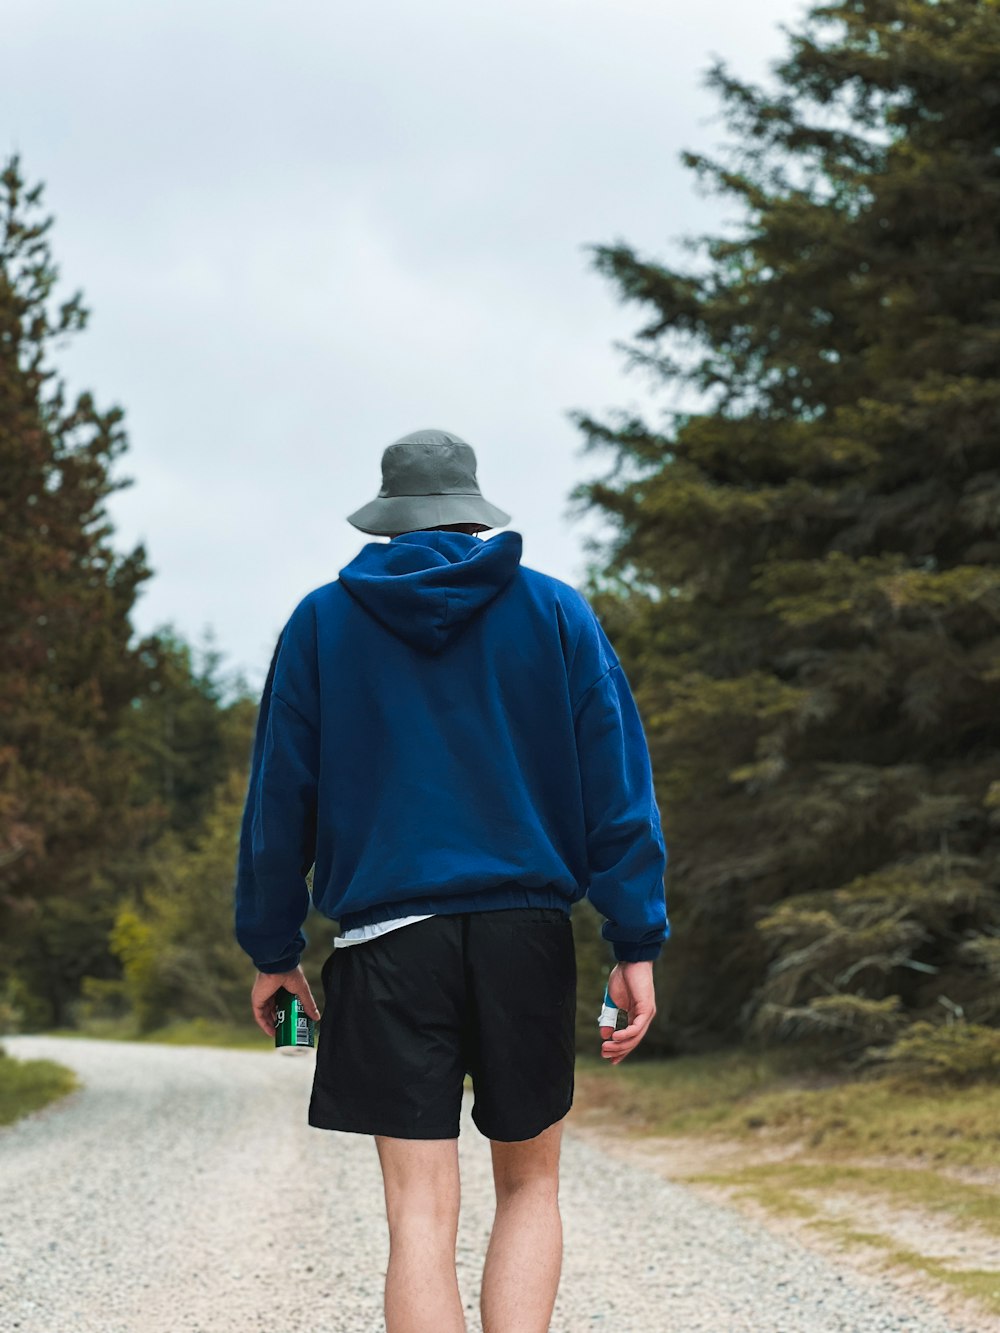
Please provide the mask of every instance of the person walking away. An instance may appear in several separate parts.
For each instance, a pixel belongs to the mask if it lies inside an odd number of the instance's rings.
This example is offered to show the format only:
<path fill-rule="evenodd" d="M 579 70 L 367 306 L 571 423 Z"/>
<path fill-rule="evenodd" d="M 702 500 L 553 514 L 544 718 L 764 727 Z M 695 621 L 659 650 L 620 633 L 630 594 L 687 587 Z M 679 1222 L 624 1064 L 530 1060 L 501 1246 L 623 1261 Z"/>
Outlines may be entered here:
<path fill-rule="evenodd" d="M 372 1135 L 382 1171 L 390 1245 L 384 1297 L 386 1333 L 461 1333 L 466 1328 L 455 1267 L 460 1191 L 457 1145 L 465 1074 L 473 1078 L 472 1122 L 490 1142 L 497 1206 L 480 1289 L 483 1333 L 540 1333 L 548 1329 L 560 1281 L 563 1237 L 558 1195 L 561 1136 L 574 1091 L 577 978 L 571 909 L 585 895 L 605 919 L 601 929 L 617 960 L 607 984 L 613 1001 L 628 1012 L 628 1027 L 602 1030 L 601 1055 L 617 1064 L 638 1046 L 656 1012 L 652 968 L 670 932 L 663 884 L 667 855 L 644 732 L 625 673 L 590 603 L 574 587 L 522 563 L 522 534 L 509 529 L 486 541 L 478 535 L 511 519 L 481 495 L 474 449 L 452 432 L 427 428 L 402 437 L 383 450 L 380 494 L 347 517 L 356 528 L 375 537 L 333 579 L 301 598 L 279 634 L 261 699 L 241 830 L 235 890 L 235 934 L 258 971 L 250 997 L 256 1023 L 272 1037 L 278 987 L 300 994 L 314 1019 L 322 1016 L 300 964 L 312 869 L 312 903 L 340 929 L 322 969 L 324 1004 L 308 1117 L 311 1127 Z"/>

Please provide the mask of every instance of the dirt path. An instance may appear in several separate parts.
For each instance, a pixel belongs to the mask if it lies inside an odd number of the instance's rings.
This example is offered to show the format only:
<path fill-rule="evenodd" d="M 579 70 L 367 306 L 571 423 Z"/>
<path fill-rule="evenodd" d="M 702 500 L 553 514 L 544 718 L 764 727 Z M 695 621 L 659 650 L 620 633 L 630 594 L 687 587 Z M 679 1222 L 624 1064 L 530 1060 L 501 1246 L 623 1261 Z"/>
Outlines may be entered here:
<path fill-rule="evenodd" d="M 388 1240 L 377 1154 L 371 1137 L 313 1130 L 306 1122 L 312 1060 L 230 1050 L 21 1036 L 2 1039 L 13 1057 L 50 1057 L 78 1070 L 85 1087 L 0 1133 L 0 1332 L 13 1333 L 293 1333 L 383 1333 L 382 1299 Z M 566 1257 L 551 1333 L 578 1333 L 603 1328 L 630 1333 L 978 1333 L 981 1327 L 937 1312 L 917 1295 L 850 1268 L 746 1218 L 737 1210 L 595 1141 L 570 1114 L 564 1145 L 560 1195 Z M 469 1118 L 472 1093 L 466 1094 L 459 1146 L 463 1183 L 457 1262 L 470 1333 L 478 1333 L 478 1283 L 494 1210 L 489 1147 Z"/>
<path fill-rule="evenodd" d="M 705 1176 L 737 1176 L 748 1168 L 794 1165 L 829 1168 L 829 1158 L 811 1156 L 800 1142 L 787 1142 L 749 1146 L 742 1141 L 679 1136 L 663 1137 L 640 1135 L 608 1141 L 601 1111 L 578 1116 L 575 1131 L 586 1141 L 608 1147 L 618 1160 L 653 1172 L 666 1180 L 683 1183 L 703 1197 L 732 1207 L 773 1234 L 804 1245 L 859 1274 L 889 1278 L 902 1291 L 968 1327 L 986 1333 L 1000 1333 L 1000 1320 L 950 1286 L 943 1273 L 986 1270 L 995 1273 L 995 1290 L 1000 1293 L 1000 1248 L 995 1235 L 968 1221 L 956 1228 L 953 1215 L 907 1204 L 864 1190 L 852 1189 L 848 1180 L 818 1189 L 795 1187 L 790 1191 L 792 1210 L 800 1202 L 802 1211 L 779 1211 L 777 1206 L 765 1206 L 745 1184 L 705 1180 Z M 996 1168 L 935 1168 L 939 1174 L 995 1193 L 1000 1215 L 1000 1165 Z M 851 1158 L 852 1167 L 917 1170 L 909 1159 L 888 1157 Z"/>

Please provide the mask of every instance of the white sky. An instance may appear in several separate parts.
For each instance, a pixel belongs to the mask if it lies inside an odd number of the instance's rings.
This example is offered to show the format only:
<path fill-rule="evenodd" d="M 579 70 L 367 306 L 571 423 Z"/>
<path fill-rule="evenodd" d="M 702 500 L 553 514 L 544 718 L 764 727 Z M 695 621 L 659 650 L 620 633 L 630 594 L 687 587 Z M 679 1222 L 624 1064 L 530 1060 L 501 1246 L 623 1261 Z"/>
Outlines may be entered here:
<path fill-rule="evenodd" d="M 381 451 L 401 434 L 430 425 L 456 431 L 475 447 L 482 491 L 524 536 L 524 563 L 576 584 L 584 578 L 584 535 L 601 531 L 597 518 L 569 524 L 570 488 L 611 468 L 611 454 L 586 455 L 566 412 L 636 408 L 652 419 L 686 399 L 651 392 L 615 348 L 648 318 L 593 270 L 586 246 L 625 240 L 645 256 L 688 270 L 704 261 L 679 247 L 682 237 L 731 229 L 737 202 L 701 193 L 678 157 L 684 148 L 724 160 L 730 134 L 702 77 L 716 54 L 736 77 L 772 86 L 771 63 L 787 54 L 780 23 L 797 30 L 804 4 L 710 0 L 691 6 L 641 0 L 501 0 L 486 6 L 450 0 L 370 0 L 363 6 L 257 0 L 3 0 L 0 152 L 19 152 L 27 183 L 42 182 L 62 300 L 82 287 L 91 322 L 57 357 L 70 390 L 92 389 L 99 407 L 123 406 L 130 445 L 112 475 L 135 480 L 108 500 L 118 551 L 144 541 L 153 571 L 132 613 L 139 634 L 169 622 L 197 645 L 210 627 L 228 672 L 242 668 L 254 688 L 262 685 L 277 633 L 300 596 L 335 576 L 367 540 L 345 517 L 379 492 Z"/>

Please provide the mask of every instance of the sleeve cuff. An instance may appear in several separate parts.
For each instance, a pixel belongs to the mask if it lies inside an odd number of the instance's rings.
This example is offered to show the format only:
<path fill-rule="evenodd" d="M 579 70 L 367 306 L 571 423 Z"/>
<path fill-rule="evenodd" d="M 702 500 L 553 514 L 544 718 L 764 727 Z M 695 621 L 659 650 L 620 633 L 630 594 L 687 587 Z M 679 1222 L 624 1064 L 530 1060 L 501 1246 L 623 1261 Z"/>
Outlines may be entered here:
<path fill-rule="evenodd" d="M 257 970 L 265 974 L 279 974 L 294 971 L 300 962 L 301 955 L 291 955 L 277 962 L 261 963 L 255 963 Z"/>
<path fill-rule="evenodd" d="M 662 941 L 644 945 L 613 942 L 613 949 L 616 960 L 629 962 L 640 961 L 655 961 L 660 957 L 662 950 Z"/>

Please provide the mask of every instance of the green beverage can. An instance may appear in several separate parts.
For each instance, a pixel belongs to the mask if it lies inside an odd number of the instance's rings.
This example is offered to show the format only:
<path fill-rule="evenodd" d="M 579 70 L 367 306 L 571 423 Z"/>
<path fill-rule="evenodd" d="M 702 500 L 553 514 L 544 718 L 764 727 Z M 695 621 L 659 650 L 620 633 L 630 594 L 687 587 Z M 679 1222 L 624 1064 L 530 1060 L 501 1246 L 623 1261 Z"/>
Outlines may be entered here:
<path fill-rule="evenodd" d="M 290 1055 L 307 1054 L 315 1045 L 315 1022 L 307 1013 L 300 998 L 281 987 L 275 994 L 276 1013 L 275 1018 L 275 1048 L 284 1054 Z"/>

